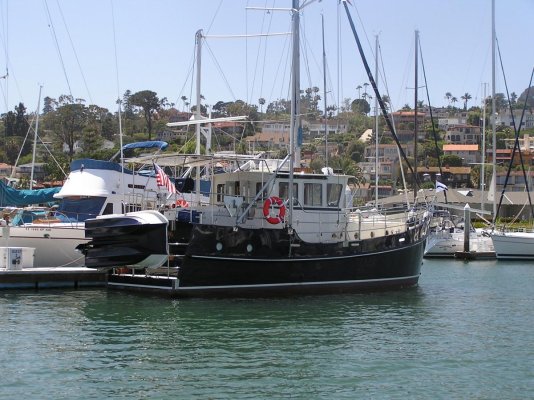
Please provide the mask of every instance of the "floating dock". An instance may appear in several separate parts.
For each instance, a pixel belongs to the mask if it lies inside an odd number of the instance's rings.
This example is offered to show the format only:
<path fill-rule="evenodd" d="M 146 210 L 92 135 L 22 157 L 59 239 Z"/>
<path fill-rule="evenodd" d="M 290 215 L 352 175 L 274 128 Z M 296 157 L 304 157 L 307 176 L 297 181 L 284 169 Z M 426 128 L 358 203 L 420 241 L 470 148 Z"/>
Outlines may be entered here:
<path fill-rule="evenodd" d="M 59 267 L 57 268 L 29 268 L 14 270 L 4 270 L 0 269 L 0 289 L 27 289 L 60 288 L 99 287 L 105 287 L 107 283 L 107 273 L 83 267 L 75 268 L 67 268 Z"/>
<path fill-rule="evenodd" d="M 121 271 L 118 269 L 107 276 L 107 287 L 110 289 L 115 289 L 140 292 L 174 297 L 176 294 L 179 281 L 176 276 L 163 274 L 159 275 L 147 275 L 143 273 L 135 273 L 125 268 Z"/>
<path fill-rule="evenodd" d="M 454 258 L 468 261 L 471 260 L 487 260 L 496 259 L 496 253 L 493 251 L 458 251 L 454 253 Z"/>

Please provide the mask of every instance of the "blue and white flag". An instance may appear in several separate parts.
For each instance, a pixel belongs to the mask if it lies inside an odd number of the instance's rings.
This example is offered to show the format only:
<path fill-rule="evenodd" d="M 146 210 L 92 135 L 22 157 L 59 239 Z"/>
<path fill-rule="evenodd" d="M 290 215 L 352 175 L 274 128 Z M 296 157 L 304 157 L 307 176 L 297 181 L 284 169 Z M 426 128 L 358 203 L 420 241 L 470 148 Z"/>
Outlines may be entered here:
<path fill-rule="evenodd" d="M 442 191 L 447 191 L 448 189 L 448 187 L 444 184 L 438 181 L 436 181 L 436 193 L 438 193 Z"/>

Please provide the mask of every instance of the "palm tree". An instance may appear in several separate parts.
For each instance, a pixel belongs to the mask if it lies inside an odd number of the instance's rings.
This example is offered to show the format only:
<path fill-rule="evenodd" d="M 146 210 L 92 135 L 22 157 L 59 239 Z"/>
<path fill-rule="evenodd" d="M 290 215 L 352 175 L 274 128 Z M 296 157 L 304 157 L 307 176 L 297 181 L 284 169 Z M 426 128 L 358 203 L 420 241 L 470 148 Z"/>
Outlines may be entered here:
<path fill-rule="evenodd" d="M 362 86 L 360 85 L 359 84 L 356 88 L 357 91 L 358 89 L 358 98 L 361 98 L 361 92 Z"/>
<path fill-rule="evenodd" d="M 262 114 L 263 110 L 263 106 L 266 102 L 267 101 L 263 98 L 259 98 L 258 101 L 258 102 L 260 105 L 260 111 Z"/>
<path fill-rule="evenodd" d="M 368 84 L 367 82 L 363 84 L 364 88 L 364 93 L 367 94 L 367 87 L 369 86 L 369 82 Z"/>
<path fill-rule="evenodd" d="M 185 96 L 181 96 L 181 99 L 183 103 L 185 109 L 185 104 L 188 98 Z"/>
<path fill-rule="evenodd" d="M 454 104 L 459 101 L 458 100 L 457 98 L 453 96 L 450 101 L 451 101 L 451 102 L 453 105 L 454 108 Z"/>
<path fill-rule="evenodd" d="M 461 99 L 464 100 L 464 110 L 467 110 L 467 106 L 468 100 L 469 100 L 473 97 L 468 93 L 466 92 L 462 97 L 461 95 Z"/>
<path fill-rule="evenodd" d="M 518 96 L 517 95 L 515 92 L 512 92 L 510 95 L 510 100 L 513 106 L 514 105 L 515 105 L 517 101 Z"/>
<path fill-rule="evenodd" d="M 446 98 L 449 104 L 449 106 L 450 106 L 452 95 L 450 92 L 446 92 L 445 94 L 445 98 Z"/>

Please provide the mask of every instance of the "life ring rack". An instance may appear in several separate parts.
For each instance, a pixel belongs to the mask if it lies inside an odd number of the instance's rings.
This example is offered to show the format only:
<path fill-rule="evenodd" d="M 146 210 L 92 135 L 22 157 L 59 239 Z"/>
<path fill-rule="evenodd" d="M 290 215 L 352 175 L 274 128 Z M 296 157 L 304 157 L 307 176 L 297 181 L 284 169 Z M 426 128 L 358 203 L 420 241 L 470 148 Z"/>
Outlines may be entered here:
<path fill-rule="evenodd" d="M 276 196 L 271 196 L 265 200 L 263 207 L 263 214 L 267 222 L 274 225 L 278 224 L 283 222 L 286 212 L 286 208 L 282 199 Z M 271 210 L 274 206 L 278 206 L 278 215 L 271 215 Z"/>

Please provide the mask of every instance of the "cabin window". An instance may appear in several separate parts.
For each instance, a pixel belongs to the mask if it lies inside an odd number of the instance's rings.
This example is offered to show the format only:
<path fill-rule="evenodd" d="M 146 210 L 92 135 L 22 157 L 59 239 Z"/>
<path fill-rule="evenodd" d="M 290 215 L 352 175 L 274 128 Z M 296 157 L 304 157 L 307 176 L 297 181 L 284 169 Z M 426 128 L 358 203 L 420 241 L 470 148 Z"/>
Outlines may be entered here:
<path fill-rule="evenodd" d="M 340 184 L 327 184 L 327 205 L 330 207 L 337 207 L 339 204 L 340 199 L 342 191 L 342 185 Z"/>
<path fill-rule="evenodd" d="M 279 197 L 285 201 L 289 198 L 288 190 L 289 188 L 289 183 L 287 182 L 280 182 L 279 185 L 278 193 Z M 293 192 L 294 204 L 296 199 L 297 202 L 298 200 L 298 184 L 294 182 L 293 187 Z"/>
<path fill-rule="evenodd" d="M 257 182 L 256 184 L 256 188 L 255 195 L 257 195 L 261 190 L 261 189 L 264 185 L 265 184 L 261 182 Z M 261 192 L 261 197 L 259 197 L 260 202 L 261 201 L 265 200 L 268 196 L 267 195 L 267 189 L 264 189 L 262 193 Z"/>
<path fill-rule="evenodd" d="M 224 198 L 225 189 L 225 185 L 223 184 L 217 184 L 216 191 L 217 194 L 216 199 L 217 202 L 222 202 Z"/>
<path fill-rule="evenodd" d="M 103 212 L 103 215 L 106 215 L 113 214 L 113 203 L 107 203 Z"/>
<path fill-rule="evenodd" d="M 322 183 L 304 183 L 304 206 L 322 206 Z"/>
<path fill-rule="evenodd" d="M 226 194 L 232 196 L 239 196 L 240 194 L 240 182 L 238 181 L 234 181 L 236 182 L 227 182 L 226 187 Z"/>

